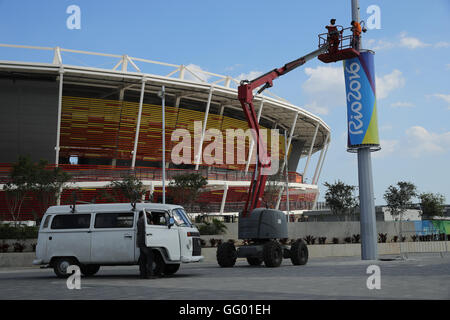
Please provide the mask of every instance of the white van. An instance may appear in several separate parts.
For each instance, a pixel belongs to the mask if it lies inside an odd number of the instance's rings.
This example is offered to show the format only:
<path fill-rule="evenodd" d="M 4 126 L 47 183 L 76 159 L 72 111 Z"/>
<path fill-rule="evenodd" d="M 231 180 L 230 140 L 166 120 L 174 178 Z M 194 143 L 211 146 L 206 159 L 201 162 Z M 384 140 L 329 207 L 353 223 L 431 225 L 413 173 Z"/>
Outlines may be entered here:
<path fill-rule="evenodd" d="M 173 205 L 149 203 L 136 203 L 134 207 L 128 203 L 114 203 L 112 204 L 87 204 L 72 206 L 51 206 L 44 215 L 40 228 L 36 250 L 36 258 L 32 264 L 52 267 L 58 277 L 67 277 L 67 267 L 74 264 L 79 265 L 82 273 L 87 276 L 93 275 L 98 272 L 100 266 L 129 265 L 134 265 L 138 264 L 140 252 L 136 244 L 137 220 L 141 212 L 151 216 L 153 224 L 146 222 L 146 244 L 154 250 L 154 272 L 167 275 L 174 274 L 179 268 L 181 263 L 197 262 L 202 261 L 200 235 L 197 228 L 191 223 L 182 207 L 177 205 Z"/>

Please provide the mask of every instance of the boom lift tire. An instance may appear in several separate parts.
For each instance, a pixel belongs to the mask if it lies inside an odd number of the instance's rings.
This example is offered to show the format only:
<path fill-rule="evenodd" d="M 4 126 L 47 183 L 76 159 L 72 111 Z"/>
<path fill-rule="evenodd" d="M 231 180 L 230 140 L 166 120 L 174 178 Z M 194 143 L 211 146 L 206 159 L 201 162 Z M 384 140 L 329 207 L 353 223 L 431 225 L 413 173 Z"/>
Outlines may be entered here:
<path fill-rule="evenodd" d="M 277 241 L 272 240 L 265 243 L 263 249 L 263 259 L 266 267 L 278 267 L 281 265 L 283 257 L 283 250 L 281 246 Z"/>
<path fill-rule="evenodd" d="M 237 252 L 235 247 L 233 243 L 227 242 L 220 244 L 217 250 L 216 256 L 218 263 L 221 267 L 225 267 L 225 268 L 234 266 L 237 258 Z"/>
<path fill-rule="evenodd" d="M 299 239 L 300 240 L 295 241 L 293 245 L 291 247 L 290 252 L 291 260 L 294 265 L 304 265 L 307 263 L 308 259 L 308 255 L 309 255 L 307 246 L 303 240 Z"/>

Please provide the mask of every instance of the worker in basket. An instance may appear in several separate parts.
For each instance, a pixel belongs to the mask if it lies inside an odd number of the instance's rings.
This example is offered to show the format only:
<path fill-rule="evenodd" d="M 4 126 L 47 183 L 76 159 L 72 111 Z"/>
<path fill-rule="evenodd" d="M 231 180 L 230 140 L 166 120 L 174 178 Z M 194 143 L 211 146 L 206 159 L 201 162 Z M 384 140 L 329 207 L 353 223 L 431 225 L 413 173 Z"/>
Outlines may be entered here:
<path fill-rule="evenodd" d="M 335 53 L 338 51 L 338 47 L 340 42 L 339 38 L 342 33 L 342 30 L 338 31 L 336 24 L 335 26 L 336 19 L 331 19 L 330 21 L 330 25 L 326 26 L 326 28 L 328 31 L 328 35 L 327 39 L 329 46 L 329 52 L 331 53 Z"/>
<path fill-rule="evenodd" d="M 359 50 L 360 37 L 361 35 L 362 29 L 360 23 L 356 21 L 352 20 L 351 23 L 351 29 L 353 34 L 352 39 L 352 48 Z"/>

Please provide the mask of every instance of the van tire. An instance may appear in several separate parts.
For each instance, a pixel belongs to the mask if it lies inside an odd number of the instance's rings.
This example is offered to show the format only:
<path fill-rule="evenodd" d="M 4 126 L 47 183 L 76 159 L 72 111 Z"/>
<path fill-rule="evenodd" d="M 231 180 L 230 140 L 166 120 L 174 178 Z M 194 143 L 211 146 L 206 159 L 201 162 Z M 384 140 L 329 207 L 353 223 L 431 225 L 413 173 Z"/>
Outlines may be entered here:
<path fill-rule="evenodd" d="M 100 265 L 90 264 L 88 265 L 81 265 L 80 267 L 81 273 L 85 276 L 92 276 L 96 274 L 99 270 L 100 269 Z"/>
<path fill-rule="evenodd" d="M 164 270 L 164 274 L 167 275 L 172 275 L 176 273 L 179 269 L 180 268 L 180 264 L 166 264 Z"/>
<path fill-rule="evenodd" d="M 163 275 L 165 271 L 166 265 L 159 251 L 153 251 L 154 258 L 153 263 L 153 275 L 156 276 L 161 276 Z"/>
<path fill-rule="evenodd" d="M 60 257 L 62 258 L 58 258 L 52 263 L 55 274 L 60 278 L 67 278 L 71 275 L 67 273 L 67 267 L 71 265 L 78 265 L 76 259 L 68 257 Z"/>

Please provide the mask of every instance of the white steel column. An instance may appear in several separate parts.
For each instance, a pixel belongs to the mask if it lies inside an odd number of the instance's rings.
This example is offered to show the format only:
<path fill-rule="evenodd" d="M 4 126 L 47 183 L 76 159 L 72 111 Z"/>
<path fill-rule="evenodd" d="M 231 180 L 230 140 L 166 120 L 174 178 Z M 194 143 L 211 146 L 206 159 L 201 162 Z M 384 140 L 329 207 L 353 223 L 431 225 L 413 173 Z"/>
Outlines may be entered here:
<path fill-rule="evenodd" d="M 287 145 L 287 150 L 286 148 L 285 153 L 287 153 L 291 145 L 291 143 L 293 136 L 295 128 L 296 123 L 298 118 L 298 111 L 295 116 L 293 124 L 291 128 L 290 134 L 289 141 Z M 287 163 L 287 157 L 286 157 L 281 168 L 281 173 L 284 169 L 284 167 Z"/>
<path fill-rule="evenodd" d="M 283 192 L 284 192 L 285 186 L 283 185 L 280 190 L 279 193 L 275 209 L 278 210 L 280 205 Z"/>
<path fill-rule="evenodd" d="M 320 166 L 320 168 L 317 176 L 316 179 L 315 183 L 317 184 L 323 167 L 323 162 L 324 164 L 325 160 L 327 153 L 327 152 L 330 142 L 328 138 L 328 143 L 327 143 L 325 151 L 322 162 Z"/>
<path fill-rule="evenodd" d="M 144 94 L 145 88 L 146 78 L 143 78 L 142 81 L 140 99 L 138 115 L 138 118 L 136 128 L 135 138 L 133 151 L 131 168 L 134 169 L 135 167 L 136 156 L 137 152 L 137 148 L 139 137 L 140 126 L 141 120 L 142 111 Z"/>
<path fill-rule="evenodd" d="M 254 147 L 254 139 L 252 138 L 250 145 L 248 158 L 245 169 L 245 173 L 247 173 L 250 165 L 253 151 Z M 263 108 L 264 104 L 264 97 L 262 97 L 262 98 L 259 110 L 258 109 L 257 119 L 258 123 L 259 123 Z M 253 135 L 252 136 L 253 138 Z"/>
<path fill-rule="evenodd" d="M 166 196 L 165 192 L 166 186 L 165 188 L 166 174 L 165 151 L 165 86 L 162 86 L 161 94 L 162 102 L 162 186 L 163 196 L 162 203 L 165 204 Z"/>
<path fill-rule="evenodd" d="M 220 215 L 222 215 L 224 211 L 224 207 L 226 202 L 228 187 L 228 186 L 227 182 L 224 186 L 223 196 L 220 209 Z"/>
<path fill-rule="evenodd" d="M 315 184 L 313 183 L 317 180 L 316 179 L 319 169 L 320 165 L 322 161 L 323 157 L 327 142 L 328 142 L 329 134 L 329 132 L 327 135 L 322 149 L 317 163 L 316 168 L 311 184 Z"/>
<path fill-rule="evenodd" d="M 314 146 L 318 131 L 320 125 L 317 123 L 315 131 L 311 145 L 308 155 L 307 159 L 303 173 L 303 181 L 305 178 L 306 174 L 311 157 Z"/>
<path fill-rule="evenodd" d="M 202 148 L 206 129 L 209 112 L 214 87 L 215 86 L 211 85 L 208 98 L 205 114 L 203 125 L 202 133 L 200 142 L 198 152 L 195 159 L 196 165 L 195 170 L 198 170 L 202 157 Z"/>
<path fill-rule="evenodd" d="M 64 70 L 63 66 L 60 66 L 59 73 L 59 84 L 58 105 L 58 110 L 57 123 L 56 144 L 55 149 L 56 153 L 55 158 L 55 166 L 58 167 L 59 163 L 60 140 L 61 123 L 62 105 L 63 82 L 63 78 Z"/>

